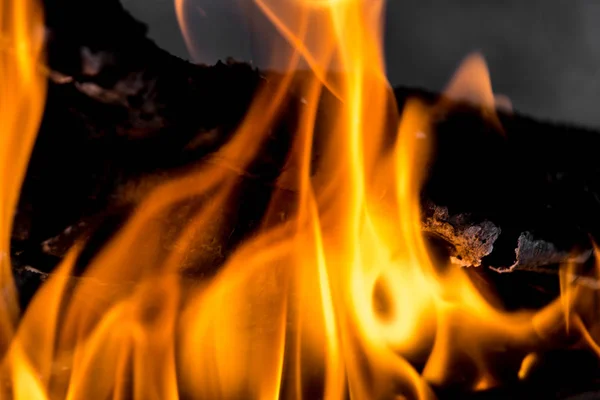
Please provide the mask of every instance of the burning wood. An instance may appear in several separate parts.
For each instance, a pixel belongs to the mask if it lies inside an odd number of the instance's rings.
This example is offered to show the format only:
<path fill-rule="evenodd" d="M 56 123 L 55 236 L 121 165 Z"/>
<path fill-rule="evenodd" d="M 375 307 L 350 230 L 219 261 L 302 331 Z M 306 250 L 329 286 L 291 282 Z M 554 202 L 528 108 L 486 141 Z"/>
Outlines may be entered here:
<path fill-rule="evenodd" d="M 3 356 L 0 371 L 11 384 L 1 392 L 15 398 L 107 398 L 130 394 L 135 398 L 273 398 L 282 397 L 367 398 L 430 398 L 446 392 L 479 392 L 535 376 L 537 361 L 556 348 L 574 347 L 598 353 L 598 288 L 580 282 L 599 279 L 593 246 L 600 233 L 594 157 L 598 133 L 537 122 L 510 112 L 499 112 L 481 58 L 471 58 L 443 96 L 399 87 L 392 93 L 384 77 L 379 37 L 381 2 L 352 0 L 331 2 L 257 0 L 258 5 L 311 66 L 312 72 L 261 75 L 247 65 L 234 63 L 198 67 L 168 55 L 146 39 L 144 29 L 115 2 L 94 2 L 91 21 L 66 20 L 57 10 L 60 0 L 46 1 L 50 84 L 46 110 L 24 183 L 9 180 L 0 193 L 4 252 L 8 252 L 12 213 L 16 209 L 12 248 L 21 297 L 33 276 L 46 281 L 35 293 L 17 328 L 9 261 L 3 257 L 5 314 L 0 314 Z M 16 103 L 37 122 L 44 87 L 36 52 L 15 58 L 3 54 L 1 66 L 14 73 L 14 94 L 33 100 Z M 520 298 L 512 304 L 502 294 L 517 292 L 525 269 L 561 263 L 559 286 L 542 302 Z M 2 140 L 18 147 L 18 158 L 5 146 L 1 177 L 24 172 L 31 141 L 14 139 L 36 134 L 32 121 L 24 130 L 12 123 Z M 0 4 L 39 29 L 42 20 L 3 0 Z M 7 29 L 8 39 L 34 45 L 39 37 Z M 501 275 L 486 268 L 457 268 L 449 264 L 480 266 L 517 272 Z M 108 34 L 101 33 L 107 12 L 115 22 Z M 19 116 L 3 102 L 0 117 Z M 343 72 L 328 74 L 333 55 Z M 22 77 L 14 62 L 34 75 Z M 484 288 L 493 283 L 500 299 Z"/>
<path fill-rule="evenodd" d="M 193 65 L 169 55 L 147 42 L 144 62 L 124 69 L 107 84 L 103 74 L 112 73 L 113 65 L 100 62 L 92 77 L 81 74 L 66 77 L 64 68 L 58 83 L 51 85 L 46 115 L 31 162 L 15 227 L 16 249 L 33 264 L 47 263 L 37 250 L 60 257 L 100 214 L 117 204 L 125 211 L 131 192 L 121 190 L 141 181 L 156 182 L 180 169 L 203 161 L 230 137 L 260 85 L 275 86 L 277 81 L 268 82 L 248 65 L 232 62 L 211 67 Z M 446 240 L 455 264 L 465 266 L 487 266 L 502 270 L 561 264 L 569 260 L 584 262 L 591 253 L 591 240 L 599 240 L 595 221 L 600 217 L 600 208 L 595 201 L 595 169 L 591 152 L 598 145 L 597 132 L 571 127 L 538 122 L 522 116 L 499 112 L 500 125 L 491 124 L 480 107 L 457 102 L 455 107 L 438 121 L 433 131 L 436 157 L 423 192 L 423 230 Z M 264 159 L 279 158 L 269 171 L 263 166 L 260 174 L 241 174 L 249 179 L 258 179 L 268 192 L 288 153 L 292 127 L 278 131 L 277 145 L 272 145 Z M 418 90 L 399 88 L 394 90 L 400 111 L 408 98 L 418 98 L 430 104 L 439 100 L 439 96 Z M 95 56 L 81 46 L 82 68 L 98 59 L 119 60 L 109 49 Z M 303 101 L 291 91 L 289 110 L 282 124 L 295 124 L 293 111 Z M 323 103 L 338 101 L 325 93 Z M 321 151 L 316 147 L 314 158 Z"/>

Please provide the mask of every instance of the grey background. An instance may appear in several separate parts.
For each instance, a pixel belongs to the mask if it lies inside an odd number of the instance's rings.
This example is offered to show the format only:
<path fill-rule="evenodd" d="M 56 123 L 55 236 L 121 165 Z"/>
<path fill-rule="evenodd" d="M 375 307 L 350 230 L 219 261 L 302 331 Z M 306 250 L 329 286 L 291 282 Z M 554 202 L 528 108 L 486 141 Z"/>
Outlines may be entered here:
<path fill-rule="evenodd" d="M 515 109 L 540 118 L 600 127 L 600 1 L 568 0 L 487 0 L 414 0 L 408 1 L 388 0 L 386 23 L 386 48 L 388 77 L 393 85 L 401 84 L 439 90 L 443 88 L 462 59 L 469 53 L 476 50 L 481 51 L 487 59 L 495 92 L 505 94 L 511 99 Z M 257 66 L 265 65 L 267 50 L 262 39 L 271 32 L 269 24 L 254 7 L 251 0 L 187 0 L 191 11 L 194 38 L 201 53 L 199 61 L 209 63 L 231 56 L 240 60 L 253 61 Z M 176 21 L 173 0 L 121 0 L 134 16 L 150 25 L 150 35 L 159 45 L 177 56 L 190 59 Z"/>

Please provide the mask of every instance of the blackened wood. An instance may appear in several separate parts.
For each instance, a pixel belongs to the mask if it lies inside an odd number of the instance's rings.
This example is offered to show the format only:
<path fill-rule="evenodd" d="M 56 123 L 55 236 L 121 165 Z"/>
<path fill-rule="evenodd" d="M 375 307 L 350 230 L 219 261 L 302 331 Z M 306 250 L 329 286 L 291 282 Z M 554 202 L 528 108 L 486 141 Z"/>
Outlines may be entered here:
<path fill-rule="evenodd" d="M 40 269 L 51 270 L 56 261 L 82 232 L 89 232 L 107 214 L 127 215 L 131 208 L 116 200 L 119 188 L 131 181 L 157 175 L 165 176 L 198 162 L 225 142 L 240 121 L 258 87 L 272 85 L 250 66 L 242 63 L 220 63 L 215 66 L 194 65 L 167 54 L 146 37 L 146 27 L 131 17 L 116 0 L 86 2 L 86 7 L 72 0 L 46 0 L 48 53 L 51 82 L 44 119 L 27 174 L 16 219 L 13 256 L 23 265 L 34 264 Z M 500 113 L 501 131 L 487 119 L 485 110 L 458 102 L 436 116 L 434 131 L 434 153 L 423 195 L 423 228 L 430 236 L 441 240 L 455 263 L 462 265 L 483 265 L 506 271 L 516 267 L 532 268 L 564 262 L 570 258 L 581 263 L 590 255 L 591 242 L 600 236 L 599 166 L 594 157 L 600 143 L 598 132 L 570 126 L 539 122 L 523 116 Z M 254 176 L 264 193 L 256 198 L 268 198 L 287 154 L 295 121 L 294 111 L 300 99 L 289 94 L 289 115 L 282 116 Z M 407 99 L 415 97 L 432 104 L 440 100 L 436 94 L 400 87 L 395 92 L 400 111 Z M 237 232 L 251 231 L 256 224 L 239 219 Z M 261 214 L 257 204 L 255 216 L 245 216 L 253 222 Z"/>
<path fill-rule="evenodd" d="M 193 164 L 223 144 L 242 118 L 257 88 L 266 83 L 257 70 L 246 64 L 228 62 L 210 66 L 195 65 L 173 56 L 156 46 L 146 35 L 146 27 L 126 12 L 117 0 L 92 0 L 84 3 L 72 0 L 45 0 L 47 50 L 50 83 L 45 114 L 27 173 L 15 222 L 13 255 L 22 264 L 34 264 L 41 269 L 51 269 L 56 262 L 55 254 L 62 254 L 67 244 L 50 252 L 47 240 L 59 236 L 66 236 L 70 244 L 106 213 L 115 214 L 110 208 L 115 201 L 117 189 L 127 182 L 153 172 L 162 173 Z"/>
<path fill-rule="evenodd" d="M 488 220 L 501 229 L 492 252 L 482 260 L 483 264 L 505 270 L 516 267 L 538 267 L 546 264 L 555 264 L 570 259 L 583 263 L 591 253 L 591 241 L 598 241 L 600 232 L 600 166 L 596 161 L 596 152 L 600 143 L 600 132 L 566 125 L 542 122 L 517 114 L 499 114 L 502 129 L 498 129 L 485 118 L 485 110 L 459 104 L 440 116 L 435 126 L 435 140 L 433 161 L 423 193 L 425 198 L 437 205 L 446 207 L 450 216 L 467 215 L 470 226 Z"/>

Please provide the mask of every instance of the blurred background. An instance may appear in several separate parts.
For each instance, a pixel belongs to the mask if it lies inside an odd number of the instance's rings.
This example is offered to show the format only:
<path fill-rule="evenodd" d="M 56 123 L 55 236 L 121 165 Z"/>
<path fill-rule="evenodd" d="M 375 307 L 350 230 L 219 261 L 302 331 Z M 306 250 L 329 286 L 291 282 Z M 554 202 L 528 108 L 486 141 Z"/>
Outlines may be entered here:
<path fill-rule="evenodd" d="M 600 127 L 600 2 L 592 0 L 549 1 L 537 0 L 475 0 L 388 0 L 387 7 L 385 43 L 388 77 L 393 85 L 415 86 L 437 91 L 442 90 L 463 58 L 472 51 L 482 51 L 488 62 L 494 91 L 509 96 L 516 110 L 543 119 L 575 123 L 592 127 Z M 251 61 L 259 67 L 267 65 L 267 52 L 262 39 L 272 28 L 250 0 L 187 0 L 185 10 L 194 40 L 202 54 L 189 54 L 177 22 L 174 0 L 122 0 L 123 4 L 136 18 L 148 24 L 150 36 L 163 48 L 179 57 L 209 64 L 232 57 L 238 60 Z"/>

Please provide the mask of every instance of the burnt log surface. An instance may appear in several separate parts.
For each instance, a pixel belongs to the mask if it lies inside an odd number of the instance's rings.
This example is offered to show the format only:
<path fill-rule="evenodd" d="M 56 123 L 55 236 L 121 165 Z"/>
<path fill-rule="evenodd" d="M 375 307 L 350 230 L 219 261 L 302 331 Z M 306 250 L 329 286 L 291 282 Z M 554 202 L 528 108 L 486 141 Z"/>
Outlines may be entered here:
<path fill-rule="evenodd" d="M 583 262 L 591 255 L 591 241 L 598 241 L 600 224 L 599 170 L 595 162 L 595 152 L 600 140 L 598 132 L 565 125 L 542 123 L 518 114 L 513 115 L 498 113 L 503 128 L 500 132 L 472 107 L 464 106 L 457 107 L 439 120 L 435 127 L 434 159 L 423 193 L 428 200 L 447 209 L 450 217 L 465 216 L 458 225 L 476 226 L 488 221 L 500 230 L 491 253 L 481 260 L 482 264 L 506 271 L 516 267 L 531 268 L 563 262 L 568 259 Z M 494 228 L 488 226 L 475 233 L 485 238 L 494 234 Z"/>
<path fill-rule="evenodd" d="M 115 212 L 106 209 L 114 202 L 116 188 L 145 174 L 175 169 L 191 164 L 222 145 L 242 118 L 257 87 L 264 82 L 258 71 L 243 63 L 220 63 L 211 67 L 194 65 L 173 56 L 159 48 L 146 37 L 146 27 L 131 17 L 117 1 L 91 1 L 84 4 L 70 0 L 47 0 L 44 4 L 46 12 L 46 31 L 49 74 L 49 86 L 45 112 L 22 191 L 21 199 L 15 220 L 13 257 L 21 264 L 42 264 L 41 269 L 51 268 L 55 261 L 42 250 L 42 243 L 59 235 L 66 235 L 70 242 L 86 228 L 96 215 Z"/>
<path fill-rule="evenodd" d="M 51 271 L 57 260 L 81 233 L 90 231 L 109 214 L 121 221 L 133 206 L 118 199 L 119 187 L 148 176 L 166 175 L 200 161 L 226 141 L 241 120 L 259 86 L 271 85 L 249 64 L 230 62 L 209 66 L 191 64 L 160 49 L 146 36 L 146 27 L 125 11 L 117 0 L 86 2 L 85 7 L 72 0 L 45 0 L 50 85 L 45 114 L 26 177 L 15 222 L 13 257 L 18 265 L 33 265 L 42 271 Z M 541 122 L 518 114 L 499 113 L 502 131 L 486 117 L 486 111 L 466 103 L 456 103 L 435 118 L 433 160 L 423 192 L 423 229 L 433 238 L 442 239 L 454 263 L 466 266 L 487 266 L 501 270 L 555 265 L 570 259 L 584 263 L 591 254 L 591 243 L 600 237 L 600 165 L 595 160 L 600 138 L 597 131 L 565 125 Z M 251 184 L 269 193 L 289 148 L 289 138 L 295 115 L 291 112 L 281 122 L 259 165 Z M 398 88 L 394 90 L 400 111 L 407 99 L 416 97 L 433 105 L 441 96 L 417 89 Z M 238 218 L 238 232 L 252 229 L 260 212 L 248 222 Z M 290 102 L 301 101 L 290 94 Z"/>

